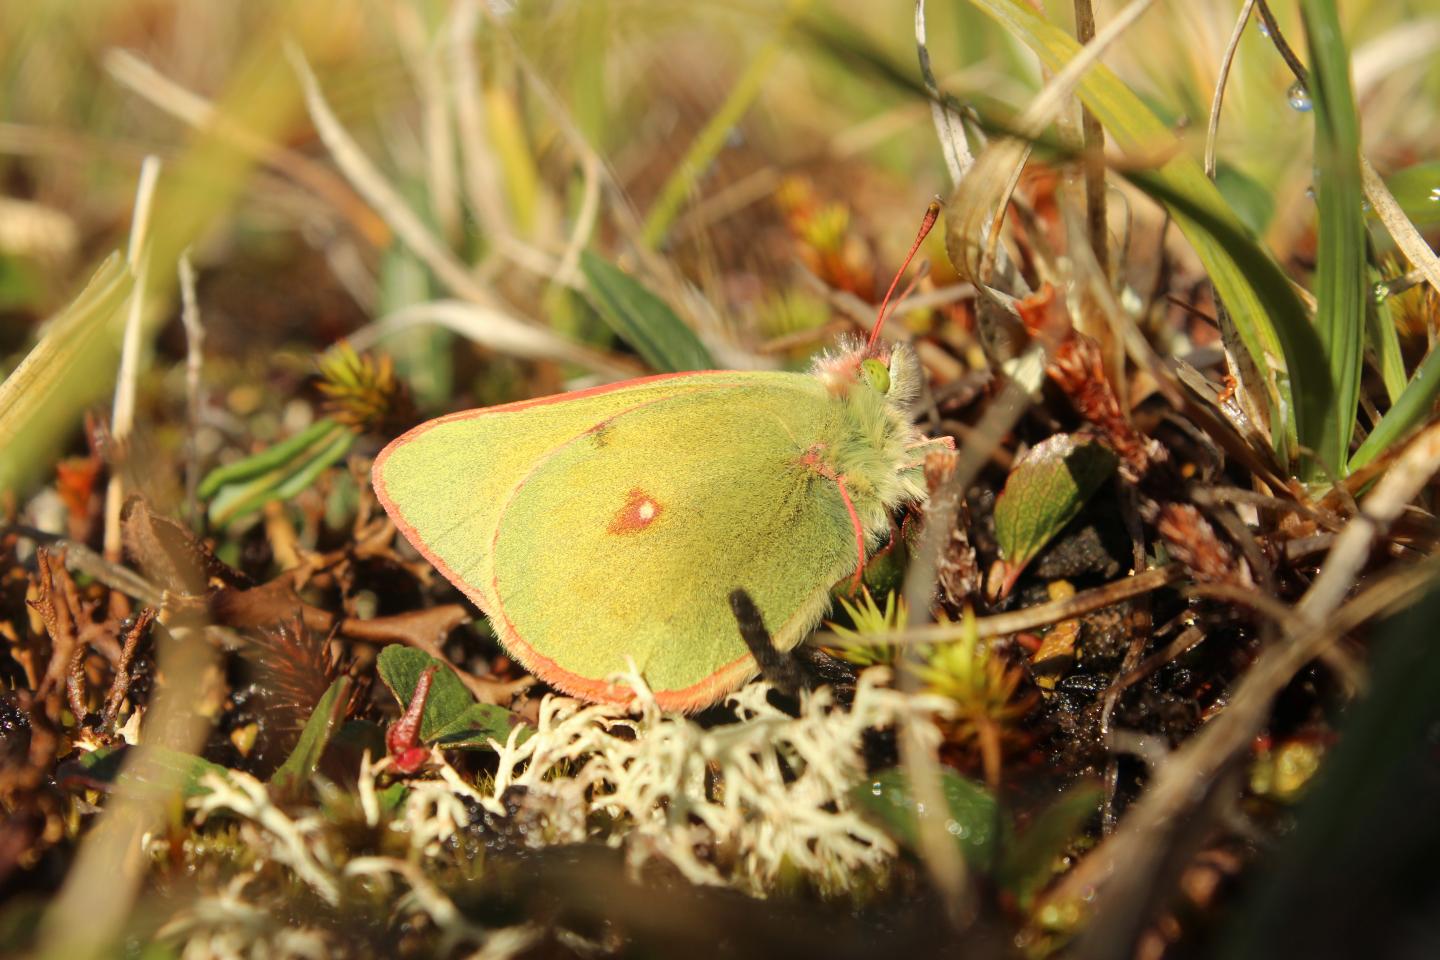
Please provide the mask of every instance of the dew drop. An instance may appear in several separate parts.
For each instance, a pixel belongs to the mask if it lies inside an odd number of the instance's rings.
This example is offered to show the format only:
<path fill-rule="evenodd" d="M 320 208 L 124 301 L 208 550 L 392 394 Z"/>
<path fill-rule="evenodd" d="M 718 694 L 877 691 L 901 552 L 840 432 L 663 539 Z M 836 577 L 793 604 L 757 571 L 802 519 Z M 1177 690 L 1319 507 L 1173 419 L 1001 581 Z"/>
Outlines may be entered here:
<path fill-rule="evenodd" d="M 1261 19 L 1257 21 L 1257 28 L 1262 37 L 1270 38 L 1270 34 L 1269 29 L 1264 20 Z"/>
<path fill-rule="evenodd" d="M 1301 82 L 1297 81 L 1291 85 L 1287 93 L 1287 100 L 1291 108 L 1298 112 L 1310 112 L 1313 107 L 1313 103 L 1306 87 Z"/>
<path fill-rule="evenodd" d="M 1305 196 L 1313 202 L 1316 198 L 1316 191 L 1313 185 L 1310 186 L 1305 189 Z"/>
<path fill-rule="evenodd" d="M 873 796 L 878 797 L 882 796 L 883 790 L 883 784 L 879 781 L 874 781 L 871 785 L 871 791 Z"/>
<path fill-rule="evenodd" d="M 1362 198 L 1362 204 L 1361 204 L 1363 212 L 1370 212 L 1372 208 L 1370 201 Z"/>
<path fill-rule="evenodd" d="M 1440 186 L 1432 188 L 1428 196 L 1428 200 L 1431 202 L 1440 202 Z"/>
<path fill-rule="evenodd" d="M 1375 283 L 1373 290 L 1374 301 L 1378 304 L 1383 304 L 1389 295 L 1389 286 L 1385 283 Z"/>

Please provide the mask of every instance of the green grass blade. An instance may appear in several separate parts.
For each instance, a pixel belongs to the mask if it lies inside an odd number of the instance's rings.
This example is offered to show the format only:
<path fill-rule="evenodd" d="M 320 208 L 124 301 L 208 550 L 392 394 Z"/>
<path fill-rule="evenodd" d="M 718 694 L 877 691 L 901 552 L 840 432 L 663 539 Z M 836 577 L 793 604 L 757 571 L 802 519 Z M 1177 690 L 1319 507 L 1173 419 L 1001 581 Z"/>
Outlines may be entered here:
<path fill-rule="evenodd" d="M 1300 441 L 1316 452 L 1304 472 L 1313 480 L 1324 470 L 1347 471 L 1350 442 L 1353 436 L 1361 383 L 1368 277 L 1359 145 L 1359 126 L 1349 74 L 1349 61 L 1333 0 L 1303 0 L 1301 7 L 1313 66 L 1309 90 L 1314 104 L 1316 187 L 1319 216 L 1319 242 L 1315 288 L 1317 303 L 1316 326 L 1327 360 L 1332 387 L 1320 423 L 1301 424 Z"/>
<path fill-rule="evenodd" d="M 341 676 L 332 683 L 316 705 L 289 756 L 273 774 L 270 781 L 283 795 L 291 799 L 297 798 L 301 789 L 315 772 L 331 739 L 343 720 L 352 682 L 349 677 Z"/>
<path fill-rule="evenodd" d="M 1366 335 L 1368 348 L 1374 351 L 1390 405 L 1398 401 L 1406 386 L 1406 373 L 1393 312 L 1387 299 L 1371 294 L 1366 299 Z M 1378 270 L 1371 265 L 1367 271 L 1370 292 L 1378 289 L 1382 279 Z"/>
<path fill-rule="evenodd" d="M 1278 377 L 1273 401 L 1291 408 L 1302 437 L 1324 420 L 1329 393 L 1328 368 L 1306 311 L 1283 272 L 1247 232 L 1193 157 L 1177 153 L 1156 170 L 1132 173 L 1129 178 L 1165 204 L 1201 260 L 1234 321 L 1243 342 L 1261 370 L 1275 369 L 1282 360 L 1288 373 L 1288 384 Z M 1078 87 L 1081 98 L 1102 123 L 1112 142 L 1123 151 L 1142 156 L 1168 150 L 1174 141 L 1170 131 L 1114 73 L 1100 65 L 1088 72 Z M 1041 18 L 1017 0 L 971 0 L 1012 32 L 1038 55 L 1047 68 L 1056 71 L 1076 55 L 1080 47 L 1070 35 Z"/>
<path fill-rule="evenodd" d="M 583 251 L 581 259 L 581 269 L 587 281 L 592 302 L 617 335 L 640 354 L 652 368 L 662 372 L 715 369 L 715 362 L 706 347 L 665 302 L 617 267 L 589 251 Z"/>
<path fill-rule="evenodd" d="M 1349 464 L 1351 472 L 1364 467 L 1419 425 L 1428 417 L 1440 393 L 1440 350 L 1432 350 L 1420 366 L 1405 390 L 1376 425 L 1374 429 L 1351 457 Z"/>
<path fill-rule="evenodd" d="M 321 418 L 299 433 L 258 453 L 239 461 L 216 468 L 206 475 L 196 491 L 201 498 L 209 498 L 225 486 L 256 478 L 272 471 L 286 463 L 336 428 L 336 422 L 329 418 Z"/>
<path fill-rule="evenodd" d="M 47 323 L 37 344 L 0 385 L 0 493 L 10 490 L 23 499 L 27 487 L 67 441 L 79 410 L 98 399 L 113 378 L 119 351 L 118 328 L 112 323 L 134 287 L 134 279 L 117 255 L 112 255 L 101 264 L 85 288 L 61 314 Z"/>
<path fill-rule="evenodd" d="M 697 135 L 679 164 L 667 179 L 646 216 L 641 233 L 641 242 L 650 249 L 658 248 L 681 209 L 688 194 L 722 148 L 731 131 L 753 104 L 779 56 L 783 52 L 794 19 L 808 4 L 808 0 L 790 0 L 789 11 L 777 29 L 750 61 L 725 100 Z"/>

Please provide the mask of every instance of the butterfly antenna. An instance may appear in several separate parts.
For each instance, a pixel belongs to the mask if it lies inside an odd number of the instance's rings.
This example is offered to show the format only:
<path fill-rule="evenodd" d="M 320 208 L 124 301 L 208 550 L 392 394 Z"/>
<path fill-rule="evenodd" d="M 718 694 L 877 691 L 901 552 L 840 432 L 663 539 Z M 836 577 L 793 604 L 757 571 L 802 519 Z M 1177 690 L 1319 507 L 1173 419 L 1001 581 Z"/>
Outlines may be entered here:
<path fill-rule="evenodd" d="M 867 352 L 875 346 L 886 317 L 886 311 L 896 287 L 928 234 L 933 227 L 941 210 L 941 202 L 938 197 L 930 202 L 918 233 L 903 263 L 895 275 L 886 293 L 878 312 L 877 319 L 867 341 Z"/>

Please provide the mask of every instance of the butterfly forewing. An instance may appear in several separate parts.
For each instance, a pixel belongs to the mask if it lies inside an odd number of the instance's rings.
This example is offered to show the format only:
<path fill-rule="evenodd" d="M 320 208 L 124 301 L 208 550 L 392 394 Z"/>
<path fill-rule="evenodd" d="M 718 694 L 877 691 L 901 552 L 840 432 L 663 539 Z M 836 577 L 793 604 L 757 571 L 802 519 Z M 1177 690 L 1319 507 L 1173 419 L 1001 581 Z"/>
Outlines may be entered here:
<path fill-rule="evenodd" d="M 747 374 L 719 372 L 645 378 L 595 389 L 502 406 L 461 412 L 424 423 L 392 442 L 376 459 L 372 480 L 379 500 L 406 536 L 433 564 L 484 610 L 493 613 L 491 601 L 484 593 L 489 577 L 481 574 L 502 508 L 517 482 L 548 452 L 616 412 L 657 397 L 728 386 Z"/>

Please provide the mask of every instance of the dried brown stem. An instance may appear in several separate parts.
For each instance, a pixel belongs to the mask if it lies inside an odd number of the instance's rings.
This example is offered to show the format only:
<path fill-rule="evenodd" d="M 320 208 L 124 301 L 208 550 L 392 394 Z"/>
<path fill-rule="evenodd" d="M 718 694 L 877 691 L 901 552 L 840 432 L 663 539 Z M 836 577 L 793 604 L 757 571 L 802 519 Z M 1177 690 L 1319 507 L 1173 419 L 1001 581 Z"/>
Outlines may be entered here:
<path fill-rule="evenodd" d="M 131 680 L 130 669 L 140 641 L 156 617 L 156 610 L 147 607 L 141 610 L 125 632 L 125 637 L 119 661 L 116 665 L 113 679 L 106 698 L 101 717 L 102 729 L 111 730 L 117 718 L 118 712 L 128 692 Z"/>
<path fill-rule="evenodd" d="M 1105 275 L 1109 276 L 1108 223 L 1106 197 L 1104 143 L 1104 130 L 1100 120 L 1081 102 L 1086 220 L 1090 243 L 1097 262 Z M 1076 27 L 1076 38 L 1083 46 L 1095 38 L 1096 22 L 1090 0 L 1074 0 Z"/>

